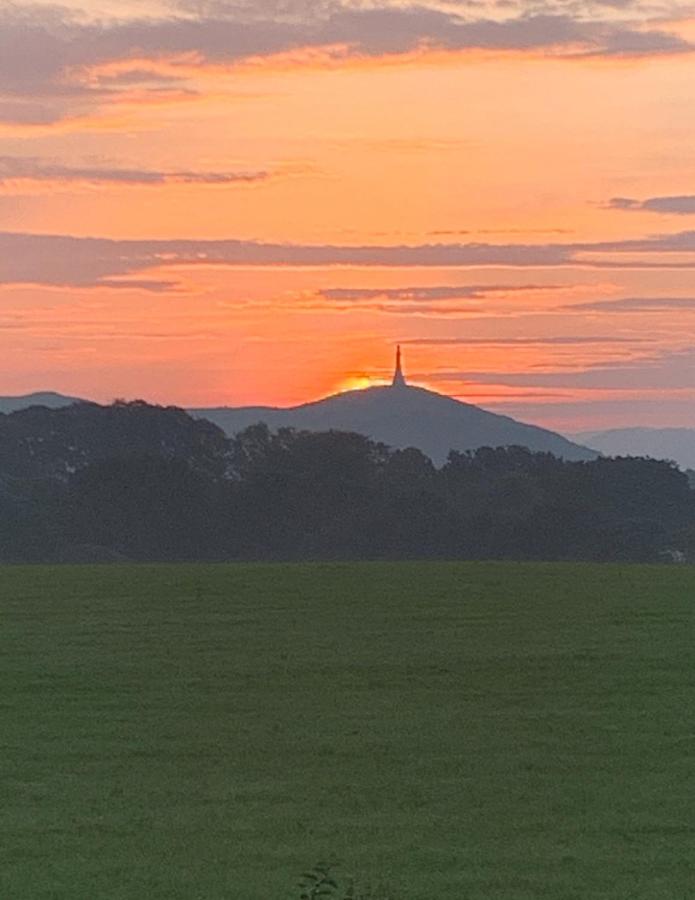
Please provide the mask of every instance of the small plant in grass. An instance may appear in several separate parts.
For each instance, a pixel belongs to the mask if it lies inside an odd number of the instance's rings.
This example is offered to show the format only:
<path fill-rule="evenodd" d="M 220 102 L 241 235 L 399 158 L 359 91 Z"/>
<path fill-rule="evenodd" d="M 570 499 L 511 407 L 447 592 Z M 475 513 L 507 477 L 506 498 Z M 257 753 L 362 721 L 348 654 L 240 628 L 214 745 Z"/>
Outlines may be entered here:
<path fill-rule="evenodd" d="M 335 898 L 339 889 L 339 885 L 333 877 L 331 873 L 331 867 L 319 862 L 310 871 L 303 873 L 300 883 L 300 888 L 302 892 L 300 895 L 300 900 L 318 900 L 318 898 Z"/>
<path fill-rule="evenodd" d="M 313 868 L 302 875 L 299 887 L 301 891 L 298 900 L 343 900 L 395 900 L 391 894 L 382 889 L 375 889 L 368 885 L 359 886 L 357 882 L 351 879 L 342 884 L 333 873 L 333 867 L 323 863 L 318 863 Z"/>

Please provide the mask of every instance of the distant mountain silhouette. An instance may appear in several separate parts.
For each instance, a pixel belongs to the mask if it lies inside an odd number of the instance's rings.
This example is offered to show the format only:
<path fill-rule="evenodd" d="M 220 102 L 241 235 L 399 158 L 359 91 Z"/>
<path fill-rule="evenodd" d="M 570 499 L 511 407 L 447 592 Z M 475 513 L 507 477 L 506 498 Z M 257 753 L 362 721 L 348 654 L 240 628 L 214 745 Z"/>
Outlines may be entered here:
<path fill-rule="evenodd" d="M 13 396 L 4 396 L 0 397 L 0 413 L 10 413 L 36 406 L 45 407 L 51 409 L 58 409 L 72 404 L 76 402 L 82 402 L 80 398 L 76 398 L 49 391 L 44 392 L 37 392 L 25 395 Z"/>
<path fill-rule="evenodd" d="M 440 469 L 419 449 L 392 449 L 354 432 L 277 429 L 258 423 L 228 439 L 220 427 L 173 407 L 119 401 L 108 407 L 85 402 L 57 409 L 36 406 L 0 416 L 0 562 L 67 562 L 358 559 L 554 559 L 646 561 L 695 558 L 695 504 L 688 477 L 673 464 L 645 459 L 570 461 L 519 446 L 484 446 L 472 452 L 454 452 Z M 557 437 L 429 392 L 400 386 L 331 398 L 310 406 L 315 423 L 322 415 L 330 427 L 338 412 L 350 426 L 374 416 L 378 428 L 390 425 L 406 443 L 434 428 L 445 446 L 454 442 L 461 423 L 490 443 L 537 442 L 565 454 L 586 455 L 590 452 Z"/>
<path fill-rule="evenodd" d="M 197 418 L 206 418 L 231 435 L 262 421 L 272 429 L 287 427 L 309 431 L 338 430 L 356 432 L 396 448 L 416 447 L 426 454 L 439 466 L 445 461 L 450 450 L 470 450 L 485 446 L 524 446 L 533 451 L 548 452 L 568 460 L 590 460 L 598 454 L 553 432 L 496 414 L 432 391 L 403 384 L 340 393 L 315 402 L 289 408 L 258 407 L 194 409 L 188 411 Z"/>
<path fill-rule="evenodd" d="M 612 450 L 598 440 L 590 442 L 597 433 L 576 436 L 577 443 L 554 432 L 514 420 L 426 389 L 399 384 L 337 394 L 318 401 L 289 408 L 265 407 L 226 407 L 189 409 L 194 417 L 212 422 L 232 436 L 250 425 L 263 422 L 273 429 L 288 427 L 310 431 L 342 430 L 360 433 L 395 448 L 416 447 L 426 454 L 439 466 L 445 461 L 450 450 L 472 450 L 482 446 L 524 446 L 533 451 L 548 452 L 569 460 L 595 459 L 597 452 L 643 455 L 674 459 L 681 464 L 695 468 L 695 431 L 671 429 L 674 434 L 688 435 L 692 448 L 688 463 L 672 453 L 624 449 Z M 47 391 L 25 395 L 0 397 L 0 413 L 6 414 L 35 407 L 43 407 L 55 410 L 90 401 Z M 649 431 L 644 429 L 631 429 L 626 432 Z"/>
<path fill-rule="evenodd" d="M 606 455 L 617 456 L 633 456 L 672 460 L 684 468 L 695 469 L 695 429 L 681 428 L 657 428 L 634 427 L 590 432 L 584 432 L 570 436 L 575 440 L 587 445 Z"/>

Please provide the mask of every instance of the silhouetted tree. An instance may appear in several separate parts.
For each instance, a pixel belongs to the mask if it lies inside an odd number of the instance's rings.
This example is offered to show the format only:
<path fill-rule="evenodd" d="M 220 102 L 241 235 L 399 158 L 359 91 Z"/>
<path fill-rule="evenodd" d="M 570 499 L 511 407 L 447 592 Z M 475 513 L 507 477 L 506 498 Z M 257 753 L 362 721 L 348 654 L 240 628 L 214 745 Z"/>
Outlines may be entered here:
<path fill-rule="evenodd" d="M 218 523 L 219 496 L 212 478 L 194 470 L 186 460 L 151 456 L 129 456 L 95 463 L 75 475 L 71 480 L 66 498 L 68 527 L 66 531 L 74 544 L 95 544 L 111 548 L 133 560 L 158 559 L 162 560 L 216 558 L 220 550 Z"/>
<path fill-rule="evenodd" d="M 669 549 L 695 550 L 695 513 L 688 477 L 672 464 L 648 459 L 599 459 L 588 462 L 568 462 L 521 447 L 483 448 L 470 452 L 453 452 L 440 470 L 418 449 L 392 450 L 359 434 L 335 432 L 312 433 L 255 425 L 230 439 L 209 423 L 196 421 L 179 409 L 155 407 L 137 401 L 105 407 L 83 403 L 59 410 L 36 408 L 0 417 L 0 561 L 90 558 L 128 558 L 138 560 L 277 558 L 384 558 L 657 560 Z"/>

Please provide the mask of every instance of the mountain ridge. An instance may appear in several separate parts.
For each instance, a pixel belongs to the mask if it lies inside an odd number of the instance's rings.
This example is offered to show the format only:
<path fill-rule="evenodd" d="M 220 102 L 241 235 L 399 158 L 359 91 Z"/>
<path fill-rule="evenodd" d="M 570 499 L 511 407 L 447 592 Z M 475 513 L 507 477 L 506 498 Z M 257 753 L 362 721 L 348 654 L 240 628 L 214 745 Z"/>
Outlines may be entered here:
<path fill-rule="evenodd" d="M 335 430 L 354 431 L 396 448 L 417 447 L 437 464 L 442 464 L 451 450 L 472 450 L 482 446 L 525 446 L 537 452 L 549 452 L 567 459 L 588 460 L 597 457 L 597 453 L 547 429 L 521 422 L 424 388 L 401 385 L 376 387 L 340 393 L 308 403 L 286 408 L 265 406 L 200 408 L 187 410 L 195 417 L 208 419 L 231 435 L 262 421 L 270 428 L 291 427 L 301 430 L 318 431 Z"/>
<path fill-rule="evenodd" d="M 657 427 L 635 426 L 630 427 L 581 432 L 567 435 L 570 440 L 583 442 L 605 455 L 618 456 L 634 456 L 673 460 L 681 467 L 695 470 L 695 428 L 679 427 Z"/>
<path fill-rule="evenodd" d="M 56 409 L 76 403 L 87 402 L 82 398 L 67 396 L 54 391 L 38 391 L 21 395 L 0 397 L 0 413 L 7 414 L 35 406 L 42 406 L 51 409 Z"/>
<path fill-rule="evenodd" d="M 599 454 L 595 450 L 582 446 L 564 436 L 538 426 L 524 423 L 434 391 L 403 384 L 379 386 L 339 393 L 292 407 L 255 406 L 237 407 L 226 406 L 191 408 L 185 410 L 196 419 L 205 419 L 220 427 L 230 436 L 262 421 L 271 429 L 286 427 L 310 431 L 336 430 L 357 432 L 395 448 L 417 447 L 440 466 L 452 450 L 474 450 L 482 446 L 525 446 L 536 452 L 548 452 L 569 460 L 591 460 Z M 43 391 L 15 397 L 0 397 L 0 413 L 10 413 L 33 406 L 45 406 L 52 409 L 90 401 L 49 391 Z"/>

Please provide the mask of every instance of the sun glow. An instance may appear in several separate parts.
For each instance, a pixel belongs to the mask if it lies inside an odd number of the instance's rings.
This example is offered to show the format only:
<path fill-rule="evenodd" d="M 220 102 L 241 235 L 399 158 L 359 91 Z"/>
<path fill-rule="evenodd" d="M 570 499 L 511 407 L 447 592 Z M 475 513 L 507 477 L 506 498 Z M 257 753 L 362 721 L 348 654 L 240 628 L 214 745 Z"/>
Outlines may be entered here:
<path fill-rule="evenodd" d="M 370 376 L 358 374 L 349 376 L 340 383 L 339 390 L 340 393 L 358 390 L 363 390 L 375 386 L 380 383 Z"/>

